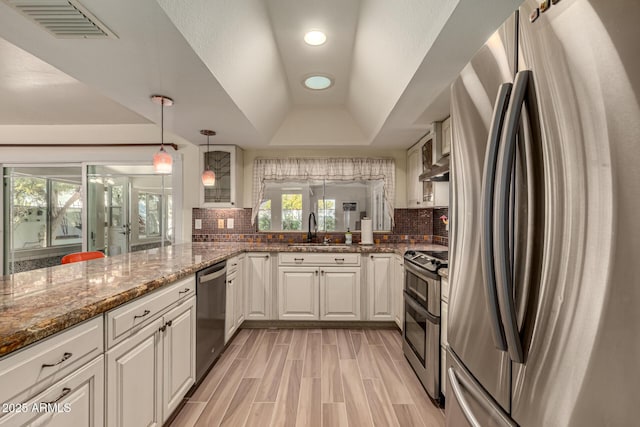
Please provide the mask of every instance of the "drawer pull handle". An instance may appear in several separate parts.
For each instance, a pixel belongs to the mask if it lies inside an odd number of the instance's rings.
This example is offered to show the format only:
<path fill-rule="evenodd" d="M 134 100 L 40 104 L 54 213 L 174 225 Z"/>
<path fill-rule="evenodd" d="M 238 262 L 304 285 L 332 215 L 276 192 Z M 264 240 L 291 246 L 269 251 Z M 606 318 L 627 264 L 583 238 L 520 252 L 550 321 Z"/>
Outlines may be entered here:
<path fill-rule="evenodd" d="M 57 366 L 58 365 L 64 362 L 70 358 L 72 357 L 72 353 L 66 352 L 65 352 L 61 360 L 55 363 L 51 364 L 42 364 L 42 368 L 51 367 Z"/>
<path fill-rule="evenodd" d="M 303 262 L 304 260 L 304 258 L 294 258 L 294 261 L 297 262 Z"/>
<path fill-rule="evenodd" d="M 188 293 L 190 290 L 190 288 L 185 288 L 184 290 L 180 291 L 179 290 L 179 295 L 186 293 Z"/>
<path fill-rule="evenodd" d="M 64 388 L 63 388 L 62 392 L 55 400 L 48 402 L 43 402 L 48 405 L 53 404 L 58 402 L 66 396 L 71 392 L 71 388 L 66 387 Z"/>
<path fill-rule="evenodd" d="M 333 259 L 337 262 L 344 262 L 345 260 L 345 258 L 335 258 Z"/>
<path fill-rule="evenodd" d="M 136 315 L 134 316 L 134 320 L 138 318 L 142 318 L 148 315 L 149 313 L 150 315 L 150 311 L 148 310 L 144 310 L 143 314 L 141 315 Z"/>

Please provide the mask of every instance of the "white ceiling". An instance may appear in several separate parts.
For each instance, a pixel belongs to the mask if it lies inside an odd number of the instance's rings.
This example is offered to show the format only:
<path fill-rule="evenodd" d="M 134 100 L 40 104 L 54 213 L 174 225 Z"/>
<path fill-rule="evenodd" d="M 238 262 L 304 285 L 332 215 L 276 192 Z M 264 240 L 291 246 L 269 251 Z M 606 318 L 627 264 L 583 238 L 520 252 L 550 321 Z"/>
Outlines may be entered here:
<path fill-rule="evenodd" d="M 448 114 L 448 84 L 495 29 L 518 5 L 520 0 L 407 0 L 395 2 L 384 0 L 245 0 L 236 2 L 217 0 L 81 0 L 82 4 L 115 33 L 118 39 L 57 39 L 0 1 L 0 36 L 10 42 L 0 41 L 0 124 L 104 124 L 159 123 L 160 109 L 148 99 L 155 92 L 174 98 L 176 104 L 165 112 L 165 128 L 196 144 L 203 142 L 199 129 L 216 129 L 215 143 L 237 144 L 245 148 L 337 146 L 367 148 L 407 148 L 425 133 L 430 122 L 444 119 Z M 335 77 L 335 85 L 324 92 L 311 92 L 300 84 L 304 76 L 318 71 Z M 317 47 L 306 46 L 301 38 L 308 29 L 321 29 L 327 33 L 327 43 Z"/>

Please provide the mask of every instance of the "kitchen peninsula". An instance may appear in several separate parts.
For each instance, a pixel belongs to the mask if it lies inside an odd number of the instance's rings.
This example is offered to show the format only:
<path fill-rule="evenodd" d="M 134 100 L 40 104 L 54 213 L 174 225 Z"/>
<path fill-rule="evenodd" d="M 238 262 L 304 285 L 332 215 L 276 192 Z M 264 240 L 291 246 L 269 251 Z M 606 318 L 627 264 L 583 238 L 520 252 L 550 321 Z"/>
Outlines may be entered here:
<path fill-rule="evenodd" d="M 304 247 L 278 243 L 274 244 L 256 243 L 186 243 L 163 248 L 124 254 L 88 262 L 52 267 L 1 277 L 0 284 L 0 357 L 61 331 L 194 273 L 199 270 L 215 263 L 247 251 L 260 252 L 313 252 L 394 253 L 400 255 L 406 251 L 408 245 L 403 243 L 368 246 L 329 246 L 325 248 L 316 246 Z M 422 250 L 447 250 L 444 246 L 428 244 L 412 244 L 410 248 Z"/>

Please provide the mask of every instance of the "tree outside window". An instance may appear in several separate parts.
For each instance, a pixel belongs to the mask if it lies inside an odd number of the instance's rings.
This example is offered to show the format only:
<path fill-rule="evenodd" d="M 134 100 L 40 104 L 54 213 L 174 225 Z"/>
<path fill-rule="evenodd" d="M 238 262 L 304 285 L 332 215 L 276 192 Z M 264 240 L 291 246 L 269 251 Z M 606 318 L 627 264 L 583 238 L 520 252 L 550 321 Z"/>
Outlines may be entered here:
<path fill-rule="evenodd" d="M 318 229 L 325 231 L 335 231 L 336 227 L 336 218 L 335 213 L 336 199 L 325 199 L 323 200 L 318 200 Z"/>
<path fill-rule="evenodd" d="M 271 200 L 266 200 L 260 204 L 258 215 L 258 230 L 262 231 L 266 231 L 271 230 L 272 217 L 271 214 Z"/>
<path fill-rule="evenodd" d="M 12 180 L 13 209 L 11 213 L 13 250 L 19 250 L 50 247 L 81 243 L 82 235 L 82 211 L 81 186 L 77 184 L 53 179 L 28 176 L 16 176 Z"/>
<path fill-rule="evenodd" d="M 282 230 L 288 230 L 297 231 L 302 230 L 302 194 L 282 194 Z"/>

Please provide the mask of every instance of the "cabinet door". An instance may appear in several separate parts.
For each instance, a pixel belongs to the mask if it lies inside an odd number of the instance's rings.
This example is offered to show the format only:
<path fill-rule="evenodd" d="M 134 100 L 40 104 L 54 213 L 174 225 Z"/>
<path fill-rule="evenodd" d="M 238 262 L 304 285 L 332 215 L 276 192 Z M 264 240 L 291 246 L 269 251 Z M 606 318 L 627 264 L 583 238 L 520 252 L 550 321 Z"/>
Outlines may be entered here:
<path fill-rule="evenodd" d="M 421 144 L 419 143 L 408 151 L 407 156 L 407 208 L 413 208 L 421 206 L 422 196 L 420 191 L 421 187 L 418 178 L 422 171 Z"/>
<path fill-rule="evenodd" d="M 360 268 L 338 267 L 322 267 L 320 270 L 320 320 L 360 320 Z"/>
<path fill-rule="evenodd" d="M 367 276 L 368 295 L 369 305 L 369 320 L 381 320 L 390 321 L 394 320 L 393 315 L 393 283 L 395 278 L 393 273 L 392 254 L 373 254 L 369 257 Z"/>
<path fill-rule="evenodd" d="M 162 346 L 160 329 L 164 323 L 164 318 L 159 318 L 129 338 L 107 352 L 107 425 L 120 427 L 131 426 L 162 426 L 161 396 L 162 370 L 161 362 L 162 358 Z"/>
<path fill-rule="evenodd" d="M 248 265 L 246 271 L 246 284 L 245 288 L 246 292 L 245 318 L 263 320 L 270 319 L 271 315 L 271 258 L 269 254 L 263 253 L 247 253 L 246 261 Z"/>
<path fill-rule="evenodd" d="M 397 325 L 401 330 L 403 329 L 404 311 L 403 291 L 404 289 L 404 257 L 395 254 L 394 261 L 395 271 L 394 269 L 395 279 L 392 286 L 393 290 L 394 319 Z"/>
<path fill-rule="evenodd" d="M 226 283 L 226 299 L 225 322 L 225 345 L 235 332 L 236 325 L 235 320 L 235 305 L 236 303 L 235 298 L 236 282 L 237 272 L 227 276 Z"/>
<path fill-rule="evenodd" d="M 317 320 L 319 317 L 318 290 L 319 276 L 318 267 L 279 267 L 278 294 L 279 319 L 296 320 Z"/>
<path fill-rule="evenodd" d="M 191 386 L 195 383 L 196 367 L 195 363 L 196 329 L 196 297 L 192 297 L 167 313 L 164 317 L 166 327 L 163 333 L 163 420 L 165 421 L 176 408 Z"/>
<path fill-rule="evenodd" d="M 200 199 L 202 207 L 241 207 L 241 192 L 243 184 L 242 176 L 243 156 L 242 150 L 239 147 L 230 145 L 216 145 L 207 152 L 206 146 L 201 148 L 201 164 L 204 169 L 208 167 L 215 172 L 216 176 L 215 186 L 211 187 L 204 187 L 200 182 Z"/>
<path fill-rule="evenodd" d="M 235 328 L 238 329 L 243 322 L 245 318 L 244 309 L 244 293 L 245 282 L 244 278 L 245 274 L 245 257 L 244 255 L 238 258 L 238 268 L 236 277 L 235 292 L 235 306 L 234 310 L 235 314 Z"/>
<path fill-rule="evenodd" d="M 5 408 L 9 412 L 0 418 L 0 426 L 38 426 L 57 427 L 80 426 L 101 427 L 104 423 L 104 356 L 100 356 L 65 377 L 41 393 L 24 403 L 20 412 L 10 406 Z"/>

